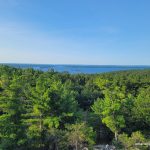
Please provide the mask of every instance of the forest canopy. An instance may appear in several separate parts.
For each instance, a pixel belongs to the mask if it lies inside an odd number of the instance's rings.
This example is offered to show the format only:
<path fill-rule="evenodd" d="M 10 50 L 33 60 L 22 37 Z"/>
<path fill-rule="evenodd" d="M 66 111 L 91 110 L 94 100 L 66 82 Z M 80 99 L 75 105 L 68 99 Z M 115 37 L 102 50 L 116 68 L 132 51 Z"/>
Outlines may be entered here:
<path fill-rule="evenodd" d="M 121 148 L 130 149 L 134 149 L 136 144 L 137 143 L 149 142 L 150 137 L 150 70 L 138 70 L 124 71 L 89 75 L 91 74 L 70 74 L 66 72 L 59 73 L 51 70 L 44 72 L 30 68 L 27 69 L 15 68 L 3 65 L 0 65 L 0 149 L 5 150 L 26 150 L 30 149 L 45 150 L 63 150 L 74 149 L 79 150 L 85 147 L 92 149 L 93 145 L 104 142 L 111 143 Z M 147 149 L 146 145 L 145 147 L 137 147 L 140 149 Z"/>

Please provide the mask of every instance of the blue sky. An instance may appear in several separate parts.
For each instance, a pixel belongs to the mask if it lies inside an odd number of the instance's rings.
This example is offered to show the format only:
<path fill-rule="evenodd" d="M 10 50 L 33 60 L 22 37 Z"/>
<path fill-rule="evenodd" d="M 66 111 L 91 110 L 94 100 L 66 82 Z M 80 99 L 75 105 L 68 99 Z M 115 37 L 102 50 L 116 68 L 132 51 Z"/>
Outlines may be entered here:
<path fill-rule="evenodd" d="M 150 0 L 54 0 L 0 0 L 0 62 L 5 63 L 21 63 L 56 64 L 85 64 L 108 65 L 150 65 Z"/>

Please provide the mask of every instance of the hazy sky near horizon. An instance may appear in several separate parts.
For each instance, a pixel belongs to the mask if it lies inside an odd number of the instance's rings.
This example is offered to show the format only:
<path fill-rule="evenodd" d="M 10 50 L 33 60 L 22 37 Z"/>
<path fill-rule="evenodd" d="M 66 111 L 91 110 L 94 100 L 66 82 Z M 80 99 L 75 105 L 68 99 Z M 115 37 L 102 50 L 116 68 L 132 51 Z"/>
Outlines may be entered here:
<path fill-rule="evenodd" d="M 54 0 L 0 0 L 0 63 L 20 63 L 65 64 L 86 64 L 109 65 L 150 65 L 150 0 Z"/>

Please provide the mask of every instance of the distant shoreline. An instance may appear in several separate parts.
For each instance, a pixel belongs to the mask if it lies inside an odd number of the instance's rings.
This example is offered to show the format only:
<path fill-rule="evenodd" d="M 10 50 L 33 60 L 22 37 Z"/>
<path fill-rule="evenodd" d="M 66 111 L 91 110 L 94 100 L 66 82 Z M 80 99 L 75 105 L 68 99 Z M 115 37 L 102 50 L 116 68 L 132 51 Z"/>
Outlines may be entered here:
<path fill-rule="evenodd" d="M 42 66 L 74 66 L 72 67 L 79 66 L 84 66 L 99 67 L 148 67 L 149 69 L 150 65 L 103 65 L 89 64 L 40 64 L 36 63 L 38 64 L 34 63 L 0 63 L 0 65 L 31 65 L 35 66 L 39 65 Z"/>
<path fill-rule="evenodd" d="M 13 67 L 26 69 L 27 68 L 32 68 L 36 70 L 47 71 L 51 69 L 52 69 L 57 72 L 67 72 L 73 74 L 92 74 L 103 73 L 120 71 L 137 70 L 150 69 L 150 66 L 140 65 L 122 65 L 71 65 L 55 64 L 28 64 L 6 63 L 0 63 L 2 65 L 12 66 Z"/>

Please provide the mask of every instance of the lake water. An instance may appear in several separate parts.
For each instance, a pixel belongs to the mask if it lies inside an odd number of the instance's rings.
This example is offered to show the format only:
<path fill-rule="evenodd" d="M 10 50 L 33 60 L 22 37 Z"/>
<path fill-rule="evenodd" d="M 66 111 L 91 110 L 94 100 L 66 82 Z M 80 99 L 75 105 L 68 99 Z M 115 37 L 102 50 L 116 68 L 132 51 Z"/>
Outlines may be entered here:
<path fill-rule="evenodd" d="M 146 69 L 150 69 L 150 66 L 123 66 L 107 65 L 54 65 L 50 64 L 48 65 L 38 64 L 40 65 L 36 64 L 6 64 L 8 65 L 19 68 L 33 68 L 37 70 L 48 71 L 50 69 L 54 69 L 55 71 L 62 72 L 68 72 L 73 74 L 80 73 L 86 73 L 90 74 L 99 73 L 110 72 L 115 71 L 132 70 Z"/>

